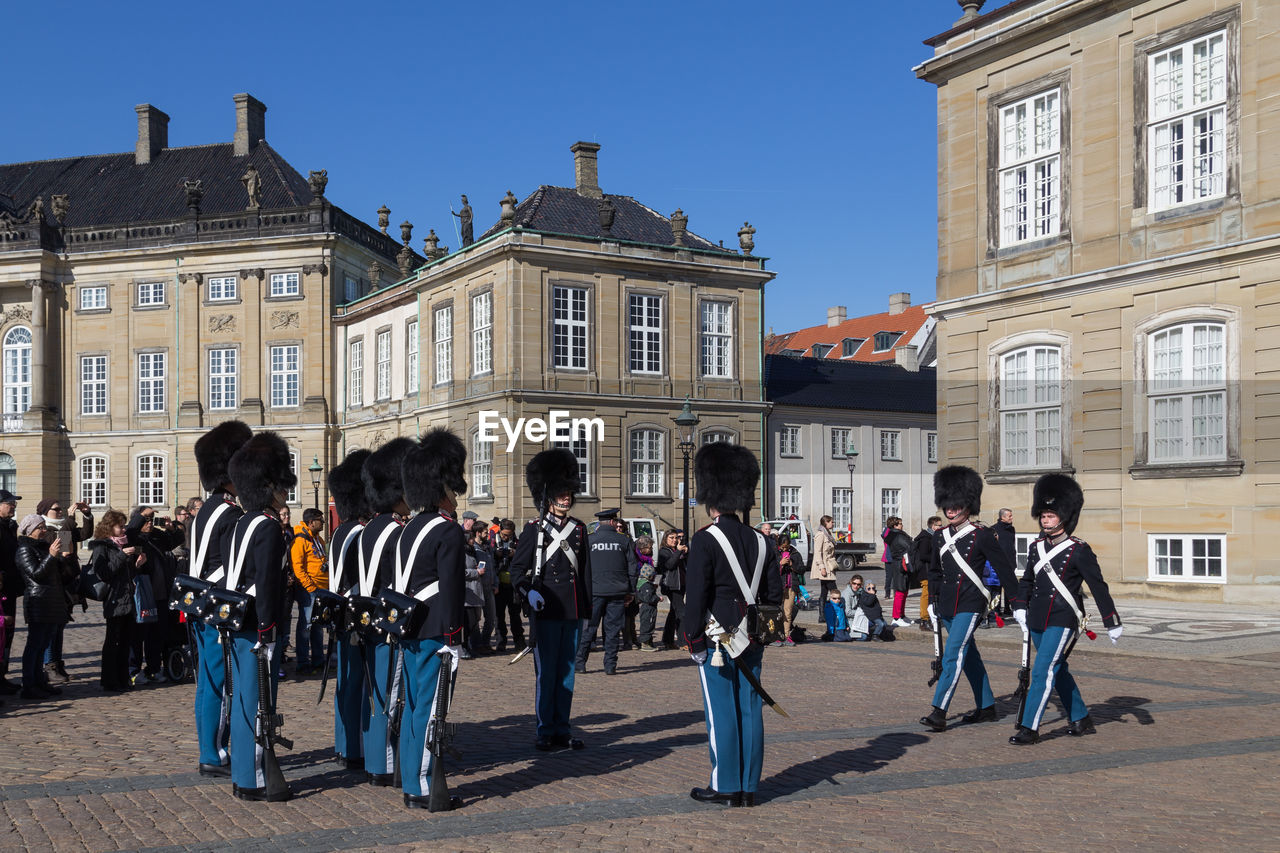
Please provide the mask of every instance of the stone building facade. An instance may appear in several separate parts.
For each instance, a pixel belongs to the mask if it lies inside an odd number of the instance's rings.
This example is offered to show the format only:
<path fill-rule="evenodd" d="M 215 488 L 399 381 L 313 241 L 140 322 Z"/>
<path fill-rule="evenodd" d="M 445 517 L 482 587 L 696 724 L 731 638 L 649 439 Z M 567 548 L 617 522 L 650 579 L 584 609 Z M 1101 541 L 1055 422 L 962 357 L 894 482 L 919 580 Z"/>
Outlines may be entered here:
<path fill-rule="evenodd" d="M 1280 69 L 1280 5 L 1262 0 L 1083 0 L 1073 3 L 1017 1 L 978 15 L 976 2 L 953 27 L 928 41 L 935 53 L 915 70 L 938 91 L 939 263 L 937 302 L 941 462 L 974 465 L 988 480 L 984 504 L 1017 507 L 1017 527 L 1028 531 L 1031 482 L 1047 470 L 1074 474 L 1088 501 L 1077 532 L 1095 547 L 1113 590 L 1159 597 L 1258 604 L 1280 602 L 1280 559 L 1272 545 L 1273 526 L 1280 520 L 1280 397 L 1272 383 L 1280 370 L 1280 161 L 1273 155 L 1280 119 L 1274 84 Z"/>

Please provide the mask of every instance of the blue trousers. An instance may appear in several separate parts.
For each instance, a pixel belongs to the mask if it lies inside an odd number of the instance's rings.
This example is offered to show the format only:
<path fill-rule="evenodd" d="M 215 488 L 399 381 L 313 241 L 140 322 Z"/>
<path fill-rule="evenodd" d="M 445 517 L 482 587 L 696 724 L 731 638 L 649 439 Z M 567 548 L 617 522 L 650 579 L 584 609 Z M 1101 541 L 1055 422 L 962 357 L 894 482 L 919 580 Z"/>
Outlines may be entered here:
<path fill-rule="evenodd" d="M 35 622 L 28 624 L 26 642 L 22 658 L 24 687 L 37 687 L 49 682 L 43 670 L 44 656 L 59 626 L 52 623 Z"/>
<path fill-rule="evenodd" d="M 197 669 L 194 711 L 200 763 L 212 765 L 226 765 L 229 760 L 228 749 L 229 731 L 223 724 L 223 706 L 226 701 L 223 649 L 217 629 L 202 622 L 194 622 L 194 628 L 199 660 Z"/>
<path fill-rule="evenodd" d="M 580 635 L 580 619 L 549 619 L 537 618 L 536 623 L 536 646 L 533 653 L 535 668 L 535 708 L 538 737 L 567 737 L 570 733 L 570 719 L 574 685 L 574 662 Z"/>
<path fill-rule="evenodd" d="M 318 625 L 312 626 L 311 621 L 314 598 L 312 594 L 299 585 L 294 593 L 294 601 L 298 604 L 299 612 L 294 641 L 296 656 L 296 665 L 298 669 L 323 666 L 325 653 L 323 628 Z"/>
<path fill-rule="evenodd" d="M 364 756 L 363 741 L 363 725 L 370 713 L 370 705 L 364 665 L 364 646 L 355 641 L 356 636 L 353 632 L 337 638 L 336 659 L 336 682 L 334 692 L 334 715 L 335 753 L 340 757 L 348 759 L 360 759 Z"/>
<path fill-rule="evenodd" d="M 713 666 L 711 654 L 699 667 L 708 735 L 711 766 L 710 788 L 722 793 L 756 792 L 762 771 L 763 755 L 763 701 L 725 652 L 723 666 Z M 759 679 L 761 669 L 763 650 L 758 644 L 753 644 L 737 658 Z"/>
<path fill-rule="evenodd" d="M 265 787 L 264 750 L 256 741 L 259 692 L 258 661 L 254 648 L 258 641 L 257 630 L 231 633 L 233 656 L 233 703 L 231 711 L 230 745 L 232 781 L 239 788 L 260 788 Z M 277 683 L 273 645 L 267 646 L 269 654 L 268 667 L 272 700 L 275 701 Z"/>
<path fill-rule="evenodd" d="M 390 669 L 396 650 L 385 642 L 371 643 L 364 646 L 372 681 L 371 712 L 362 718 L 362 731 L 365 768 L 369 773 L 380 775 L 393 773 L 395 766 L 395 748 L 389 728 L 388 710 L 395 700 L 396 692 L 400 686 L 400 671 Z"/>
<path fill-rule="evenodd" d="M 66 626 L 64 624 L 56 626 L 55 632 L 45 653 L 43 663 L 46 665 L 56 662 L 62 662 L 64 634 Z"/>
<path fill-rule="evenodd" d="M 604 667 L 605 671 L 612 671 L 616 669 L 625 615 L 625 596 L 600 597 L 592 598 L 592 614 L 581 634 L 576 655 L 576 664 L 585 667 L 598 629 L 603 625 Z"/>
<path fill-rule="evenodd" d="M 946 633 L 946 640 L 943 652 L 943 669 L 934 694 L 933 705 L 944 710 L 948 708 L 962 672 L 967 679 L 973 691 L 977 708 L 986 708 L 994 705 L 994 698 L 981 656 L 973 640 L 973 635 L 983 616 L 977 613 L 961 612 L 952 617 L 940 617 Z"/>
<path fill-rule="evenodd" d="M 1070 721 L 1079 720 L 1088 714 L 1088 709 L 1063 657 L 1075 633 L 1073 628 L 1055 627 L 1051 626 L 1041 632 L 1032 630 L 1030 636 L 1036 650 L 1026 704 L 1020 724 L 1031 729 L 1038 729 L 1052 692 L 1056 689 L 1066 709 Z"/>
<path fill-rule="evenodd" d="M 400 728 L 399 752 L 401 759 L 401 773 L 404 793 L 417 796 L 429 795 L 434 756 L 427 747 L 427 727 L 434 714 L 439 673 L 442 661 L 438 652 L 443 646 L 442 638 L 403 641 L 403 658 L 405 705 Z"/>

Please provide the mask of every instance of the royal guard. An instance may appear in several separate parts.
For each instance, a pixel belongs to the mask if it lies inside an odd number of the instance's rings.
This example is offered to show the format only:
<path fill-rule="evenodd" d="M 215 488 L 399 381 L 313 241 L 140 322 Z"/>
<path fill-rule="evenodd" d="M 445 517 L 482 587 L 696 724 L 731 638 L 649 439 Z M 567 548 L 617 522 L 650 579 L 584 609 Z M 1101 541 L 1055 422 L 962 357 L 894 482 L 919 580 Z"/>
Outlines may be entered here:
<path fill-rule="evenodd" d="M 693 800 L 736 806 L 753 806 L 763 765 L 763 694 L 759 685 L 764 645 L 750 634 L 748 612 L 761 604 L 780 605 L 784 592 L 773 545 L 738 517 L 752 507 L 761 469 L 752 451 L 740 445 L 714 443 L 701 446 L 695 458 L 698 503 L 706 508 L 713 522 L 695 533 L 690 541 L 686 574 L 684 634 L 693 659 L 697 663 L 708 732 L 711 769 L 709 786 L 691 790 Z"/>
<path fill-rule="evenodd" d="M 934 477 L 935 505 L 942 511 L 947 524 L 933 534 L 934 557 L 929 569 L 930 618 L 939 620 L 947 635 L 942 657 L 942 670 L 935 690 L 932 712 L 919 720 L 922 725 L 939 732 L 947 729 L 946 713 L 962 674 L 967 678 L 974 694 L 976 709 L 962 717 L 964 723 L 977 723 L 997 720 L 997 714 L 987 672 L 973 638 L 974 632 L 992 610 L 992 597 L 983 581 L 984 566 L 989 562 L 1007 590 L 1017 589 L 1016 573 L 994 531 L 974 519 L 980 513 L 983 482 L 977 471 L 961 466 L 950 466 L 938 470 Z M 1011 605 L 1016 609 L 1020 603 L 1016 598 Z"/>
<path fill-rule="evenodd" d="M 277 631 L 276 616 L 283 612 L 286 579 L 285 543 L 278 510 L 286 505 L 287 492 L 297 484 L 287 443 L 277 433 L 268 431 L 255 435 L 231 457 L 227 468 L 245 514 L 237 521 L 229 546 L 225 589 L 247 595 L 252 601 L 240 626 L 228 633 L 232 644 L 233 703 L 230 740 L 233 793 L 242 800 L 284 801 L 292 797 L 275 763 L 273 751 L 277 662 L 273 657 Z"/>
<path fill-rule="evenodd" d="M 1073 536 L 1084 502 L 1083 491 L 1073 479 L 1061 474 L 1046 474 L 1035 482 L 1031 515 L 1039 524 L 1041 536 L 1029 546 L 1027 565 L 1020 582 L 1020 601 L 1013 614 L 1036 647 L 1036 654 L 1015 735 L 1009 738 L 1011 744 L 1022 745 L 1037 743 L 1040 724 L 1052 691 L 1056 689 L 1068 715 L 1068 735 L 1081 736 L 1096 730 L 1075 681 L 1066 662 L 1081 632 L 1086 630 L 1081 584 L 1086 582 L 1113 643 L 1118 642 L 1123 629 L 1094 552 L 1086 542 Z"/>
<path fill-rule="evenodd" d="M 582 620 L 589 617 L 591 597 L 589 552 L 585 524 L 568 514 L 580 485 L 578 462 L 572 451 L 561 448 L 542 451 L 534 456 L 526 467 L 526 481 L 539 513 L 538 519 L 525 526 L 511 564 L 512 584 L 528 605 L 530 624 L 530 645 L 535 665 L 536 749 L 543 751 L 583 748 L 582 740 L 571 737 L 570 718 L 574 687 L 574 664 Z"/>
<path fill-rule="evenodd" d="M 405 502 L 402 465 L 405 454 L 417 444 L 411 438 L 397 437 L 374 450 L 363 465 L 362 474 L 366 498 L 374 515 L 360 535 L 356 594 L 370 599 L 393 585 L 397 558 L 397 545 L 409 512 Z M 396 663 L 398 659 L 385 633 L 371 625 L 355 627 L 360 631 L 370 695 L 371 711 L 363 720 L 364 760 L 369 782 L 376 786 L 390 786 L 394 781 L 396 739 L 392 736 L 390 713 L 400 686 L 400 673 Z"/>
<path fill-rule="evenodd" d="M 450 670 L 444 677 L 454 678 L 461 650 L 466 576 L 464 532 L 455 519 L 458 495 L 466 493 L 465 468 L 466 450 L 461 438 L 439 427 L 428 432 L 404 457 L 403 468 L 406 503 L 419 514 L 405 527 L 399 541 L 396 581 L 396 591 L 417 601 L 426 612 L 407 628 L 402 638 L 405 704 L 400 731 L 401 771 L 405 806 L 412 808 L 430 807 L 432 775 L 438 758 L 428 741 L 428 726 L 437 713 L 437 688 L 444 666 Z M 460 800 L 445 798 L 450 807 L 460 806 Z"/>
<path fill-rule="evenodd" d="M 371 518 L 361 473 L 370 450 L 355 450 L 329 473 L 328 486 L 339 522 L 331 537 L 329 555 L 329 591 L 347 598 L 358 584 L 359 540 L 365 523 Z M 338 617 L 330 642 L 336 646 L 336 683 L 334 697 L 334 719 L 335 753 L 340 764 L 351 770 L 364 770 L 362 725 L 370 710 L 364 651 L 359 634 Z"/>
<path fill-rule="evenodd" d="M 220 423 L 196 441 L 194 448 L 200 480 L 208 494 L 191 527 L 189 547 L 191 551 L 190 575 L 212 584 L 220 584 L 226 577 L 225 559 L 233 530 L 243 513 L 237 502 L 235 487 L 228 472 L 228 463 L 233 454 L 252 438 L 252 430 L 240 420 Z M 195 718 L 201 776 L 231 776 L 228 747 L 230 710 L 225 681 L 226 663 L 218 629 L 188 615 L 196 643 L 198 655 L 195 698 Z"/>

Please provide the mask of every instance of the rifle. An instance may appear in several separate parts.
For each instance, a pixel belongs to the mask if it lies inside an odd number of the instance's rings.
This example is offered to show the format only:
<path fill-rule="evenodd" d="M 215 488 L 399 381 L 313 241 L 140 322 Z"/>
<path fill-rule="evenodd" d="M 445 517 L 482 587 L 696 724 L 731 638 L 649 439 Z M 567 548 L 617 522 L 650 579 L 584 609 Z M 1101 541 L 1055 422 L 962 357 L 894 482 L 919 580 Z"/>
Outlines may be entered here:
<path fill-rule="evenodd" d="M 220 731 L 229 731 L 231 706 L 233 694 L 233 670 L 231 662 L 231 642 L 229 631 L 220 626 L 218 630 L 220 643 L 222 647 L 222 652 L 224 675 L 224 686 L 221 711 Z"/>
<path fill-rule="evenodd" d="M 401 723 L 404 706 L 404 692 L 402 664 L 403 660 L 403 648 L 393 639 L 394 647 L 389 664 L 391 672 L 388 680 L 392 691 L 388 699 L 388 732 L 393 754 L 393 786 L 402 787 L 400 768 L 400 747 L 399 749 Z"/>
<path fill-rule="evenodd" d="M 545 498 L 539 507 L 539 516 L 537 526 L 537 535 L 535 561 L 535 566 L 530 589 L 534 589 L 540 580 L 543 569 L 544 558 L 545 524 L 546 503 Z M 526 647 L 517 654 L 508 664 L 513 664 L 532 652 L 536 647 L 536 627 L 537 611 L 529 605 L 529 628 Z"/>
<path fill-rule="evenodd" d="M 429 812 L 450 811 L 457 805 L 449 793 L 443 759 L 446 752 L 457 759 L 458 753 L 452 748 L 451 743 L 456 733 L 456 724 L 447 721 L 447 716 L 452 697 L 453 685 L 456 674 L 455 664 L 456 658 L 447 647 L 436 653 L 440 658 L 440 666 L 434 701 L 434 713 L 428 724 L 426 736 L 428 749 L 433 757 L 428 806 Z"/>
<path fill-rule="evenodd" d="M 937 683 L 941 676 L 943 667 L 942 660 L 942 641 L 940 621 L 937 616 L 935 607 L 931 604 L 928 609 L 932 628 L 934 651 L 934 657 L 931 664 L 932 676 L 927 685 L 932 686 Z"/>
<path fill-rule="evenodd" d="M 293 749 L 293 742 L 279 734 L 278 729 L 284 718 L 277 713 L 271 698 L 271 667 L 267 646 L 260 642 L 254 650 L 257 659 L 258 685 L 258 704 L 255 740 L 263 752 L 263 769 L 265 784 L 265 796 L 268 801 L 281 801 L 290 799 L 293 795 L 280 769 L 274 750 L 275 744 L 279 743 L 288 749 Z"/>
<path fill-rule="evenodd" d="M 1029 691 L 1030 673 L 1029 665 L 1030 653 L 1030 643 L 1029 630 L 1023 626 L 1023 638 L 1021 654 L 1021 664 L 1018 674 L 1018 685 L 1013 696 L 1019 699 L 1019 704 L 1016 721 L 1020 724 L 1026 705 Z"/>

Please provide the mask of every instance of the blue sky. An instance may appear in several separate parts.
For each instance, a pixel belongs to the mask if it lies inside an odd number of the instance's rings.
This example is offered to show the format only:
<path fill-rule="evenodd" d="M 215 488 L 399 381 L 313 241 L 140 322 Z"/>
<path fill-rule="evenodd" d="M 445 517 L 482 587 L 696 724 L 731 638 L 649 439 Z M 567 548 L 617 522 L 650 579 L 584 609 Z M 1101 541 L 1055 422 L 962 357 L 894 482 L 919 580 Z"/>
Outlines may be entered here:
<path fill-rule="evenodd" d="M 826 306 L 846 303 L 852 316 L 885 310 L 890 292 L 910 291 L 916 304 L 933 299 L 936 268 L 936 91 L 910 72 L 930 52 L 920 41 L 949 27 L 961 14 L 954 0 L 799 3 L 756 2 L 544 3 L 268 3 L 173 4 L 157 9 L 104 4 L 21 4 L 6 11 L 10 46 L 0 163 L 133 149 L 136 132 L 135 104 L 150 102 L 169 113 L 171 146 L 230 141 L 234 128 L 233 93 L 248 91 L 268 105 L 266 139 L 299 170 L 327 168 L 330 200 L 370 222 L 383 202 L 391 208 L 393 226 L 407 218 L 415 224 L 415 249 L 431 226 L 448 246 L 458 246 L 448 209 L 466 192 L 476 212 L 477 234 L 498 218 L 498 201 L 509 188 L 522 199 L 540 184 L 573 185 L 570 145 L 578 139 L 600 142 L 600 185 L 607 192 L 630 195 L 665 214 L 682 207 L 694 232 L 734 247 L 744 219 L 756 226 L 756 250 L 779 276 L 767 289 L 766 324 L 780 332 L 825 322 Z"/>

